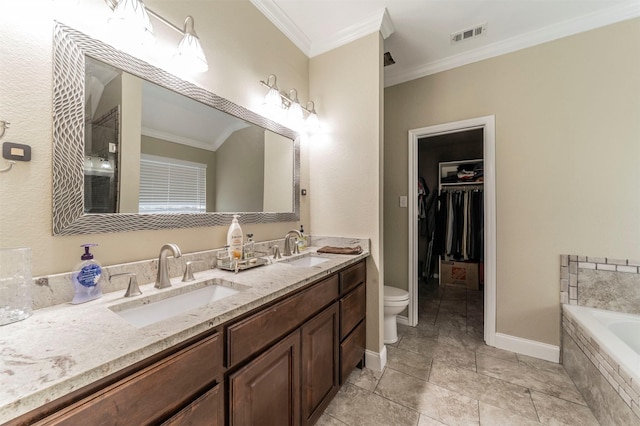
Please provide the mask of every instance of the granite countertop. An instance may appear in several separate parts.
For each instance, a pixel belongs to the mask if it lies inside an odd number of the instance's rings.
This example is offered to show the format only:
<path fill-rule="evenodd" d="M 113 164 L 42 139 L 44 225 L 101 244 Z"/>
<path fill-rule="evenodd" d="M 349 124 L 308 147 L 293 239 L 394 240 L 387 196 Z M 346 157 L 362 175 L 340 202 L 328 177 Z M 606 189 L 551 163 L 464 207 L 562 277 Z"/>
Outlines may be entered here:
<path fill-rule="evenodd" d="M 368 240 L 350 240 L 351 243 L 362 243 L 363 252 L 358 255 L 320 254 L 330 260 L 311 267 L 296 267 L 279 260 L 267 265 L 235 273 L 216 269 L 212 269 L 194 273 L 196 280 L 188 283 L 181 282 L 181 276 L 172 278 L 172 288 L 156 290 L 153 283 L 141 283 L 142 296 L 124 298 L 124 291 L 119 291 L 106 294 L 100 299 L 78 305 L 66 303 L 36 310 L 28 319 L 0 327 L 0 423 L 5 422 L 113 373 L 261 306 L 308 284 L 369 256 Z M 223 284 L 241 290 L 235 294 L 180 315 L 140 328 L 133 325 L 108 308 L 124 303 L 133 303 L 137 299 L 152 297 L 158 293 L 196 286 L 213 279 L 225 280 Z M 318 246 L 309 248 L 295 257 L 317 252 Z"/>

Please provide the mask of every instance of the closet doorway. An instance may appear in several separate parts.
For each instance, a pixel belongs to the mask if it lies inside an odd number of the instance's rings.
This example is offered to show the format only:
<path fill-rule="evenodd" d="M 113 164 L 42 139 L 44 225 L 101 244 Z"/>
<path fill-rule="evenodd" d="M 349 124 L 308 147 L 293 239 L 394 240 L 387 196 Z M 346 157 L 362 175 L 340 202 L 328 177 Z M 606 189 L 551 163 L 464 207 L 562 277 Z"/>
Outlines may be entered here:
<path fill-rule="evenodd" d="M 431 275 L 439 273 L 440 263 L 434 249 L 428 241 L 433 241 L 433 235 L 424 236 L 421 241 L 421 234 L 428 233 L 433 227 L 427 227 L 428 221 L 424 219 L 426 205 L 417 199 L 420 188 L 419 179 L 420 145 L 428 149 L 429 142 L 433 142 L 434 152 L 448 152 L 449 157 L 430 161 L 431 167 L 438 168 L 436 179 L 430 178 L 431 182 L 427 184 L 429 191 L 438 196 L 441 188 L 440 176 L 452 167 L 458 167 L 448 163 L 454 160 L 470 160 L 470 164 L 477 164 L 479 159 L 483 164 L 482 191 L 483 215 L 482 221 L 484 229 L 482 246 L 484 295 L 484 339 L 487 345 L 495 346 L 496 320 L 496 225 L 495 198 L 495 116 L 487 116 L 478 118 L 432 126 L 409 131 L 409 185 L 408 221 L 409 225 L 409 257 L 408 268 L 410 301 L 409 305 L 407 323 L 414 327 L 418 322 L 418 311 L 419 281 L 425 274 Z M 458 145 L 454 148 L 442 150 L 442 146 L 447 144 Z M 449 155 L 455 155 L 456 151 L 460 152 L 460 158 L 453 158 Z M 429 248 L 433 253 L 429 264 Z"/>

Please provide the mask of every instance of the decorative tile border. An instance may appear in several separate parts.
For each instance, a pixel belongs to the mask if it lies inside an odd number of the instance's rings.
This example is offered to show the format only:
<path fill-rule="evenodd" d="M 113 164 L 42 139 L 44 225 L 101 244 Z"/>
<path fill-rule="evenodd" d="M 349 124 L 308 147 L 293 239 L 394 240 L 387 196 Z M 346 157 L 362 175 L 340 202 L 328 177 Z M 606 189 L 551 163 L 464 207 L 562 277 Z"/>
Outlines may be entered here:
<path fill-rule="evenodd" d="M 640 274 L 640 261 L 636 260 L 607 258 L 601 257 L 570 255 L 561 255 L 560 294 L 560 300 L 562 304 L 578 305 L 578 275 L 580 269 L 602 270 L 605 271 L 636 274 Z"/>
<path fill-rule="evenodd" d="M 632 379 L 630 374 L 621 366 L 604 350 L 594 340 L 587 331 L 586 331 L 567 314 L 563 314 L 563 328 L 573 339 L 583 352 L 611 385 L 620 396 L 627 406 L 629 406 L 636 416 L 640 419 L 640 384 L 636 380 Z"/>

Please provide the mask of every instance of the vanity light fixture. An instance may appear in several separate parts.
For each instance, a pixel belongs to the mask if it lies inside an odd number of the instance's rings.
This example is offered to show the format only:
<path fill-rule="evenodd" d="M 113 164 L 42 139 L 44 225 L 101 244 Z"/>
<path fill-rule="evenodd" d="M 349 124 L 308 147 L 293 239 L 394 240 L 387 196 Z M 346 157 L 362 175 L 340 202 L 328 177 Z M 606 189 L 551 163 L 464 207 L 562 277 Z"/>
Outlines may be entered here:
<path fill-rule="evenodd" d="M 142 0 L 115 0 L 115 4 L 112 0 L 106 0 L 114 12 L 108 20 L 109 24 L 116 27 L 115 31 L 119 33 L 124 39 L 139 39 L 142 45 L 151 45 L 155 43 L 155 38 L 152 25 L 149 16 Z"/>
<path fill-rule="evenodd" d="M 208 64 L 199 39 L 194 28 L 194 20 L 192 16 L 186 16 L 184 24 L 184 34 L 182 39 L 178 45 L 178 51 L 175 55 L 182 61 L 185 66 L 198 72 L 206 72 L 208 69 Z"/>
<path fill-rule="evenodd" d="M 297 96 L 297 89 L 290 89 L 289 96 L 292 101 L 289 106 L 287 113 L 288 118 L 294 127 L 299 127 L 302 122 L 304 118 L 304 114 L 301 106 Z"/>
<path fill-rule="evenodd" d="M 155 40 L 149 14 L 183 36 L 174 55 L 185 69 L 198 72 L 204 72 L 208 70 L 208 64 L 198 36 L 194 28 L 194 19 L 191 15 L 186 17 L 183 28 L 178 27 L 157 13 L 145 7 L 142 0 L 104 0 L 113 11 L 113 16 L 109 19 L 110 23 L 118 24 L 127 29 L 125 37 L 135 37 L 142 32 L 142 44 L 146 45 Z"/>
<path fill-rule="evenodd" d="M 280 92 L 276 83 L 277 78 L 275 74 L 270 74 L 266 81 L 260 80 L 260 84 L 269 89 L 265 97 L 264 104 L 271 108 L 278 110 L 283 110 L 287 111 L 287 117 L 294 127 L 302 127 L 303 123 L 306 130 L 314 132 L 319 130 L 320 125 L 314 102 L 308 100 L 307 107 L 303 107 L 299 102 L 296 89 L 291 89 L 288 96 L 285 92 Z M 305 111 L 307 115 L 305 120 Z M 308 107 L 311 103 L 311 108 Z"/>
<path fill-rule="evenodd" d="M 315 110 L 315 105 L 313 101 L 308 101 L 306 109 L 309 113 L 305 121 L 305 126 L 308 131 L 312 132 L 316 132 L 320 130 L 320 123 L 319 119 Z M 311 109 L 309 109 L 309 104 L 311 104 Z"/>

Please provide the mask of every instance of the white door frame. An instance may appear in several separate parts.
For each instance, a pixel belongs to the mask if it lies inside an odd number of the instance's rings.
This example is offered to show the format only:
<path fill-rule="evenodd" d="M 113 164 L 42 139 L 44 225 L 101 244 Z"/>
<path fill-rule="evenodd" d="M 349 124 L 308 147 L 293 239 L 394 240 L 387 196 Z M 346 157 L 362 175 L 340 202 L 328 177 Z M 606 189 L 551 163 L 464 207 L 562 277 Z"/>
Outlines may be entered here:
<path fill-rule="evenodd" d="M 408 309 L 408 321 L 410 326 L 416 326 L 418 321 L 418 276 L 417 272 L 418 240 L 418 202 L 417 198 L 418 164 L 418 139 L 426 137 L 452 133 L 479 128 L 483 128 L 484 193 L 484 339 L 488 346 L 495 346 L 496 322 L 496 189 L 495 166 L 495 115 L 476 118 L 410 130 L 408 137 L 409 152 L 408 159 L 408 187 L 409 201 L 408 205 L 409 259 L 408 265 L 409 277 L 409 293 L 410 303 Z"/>

